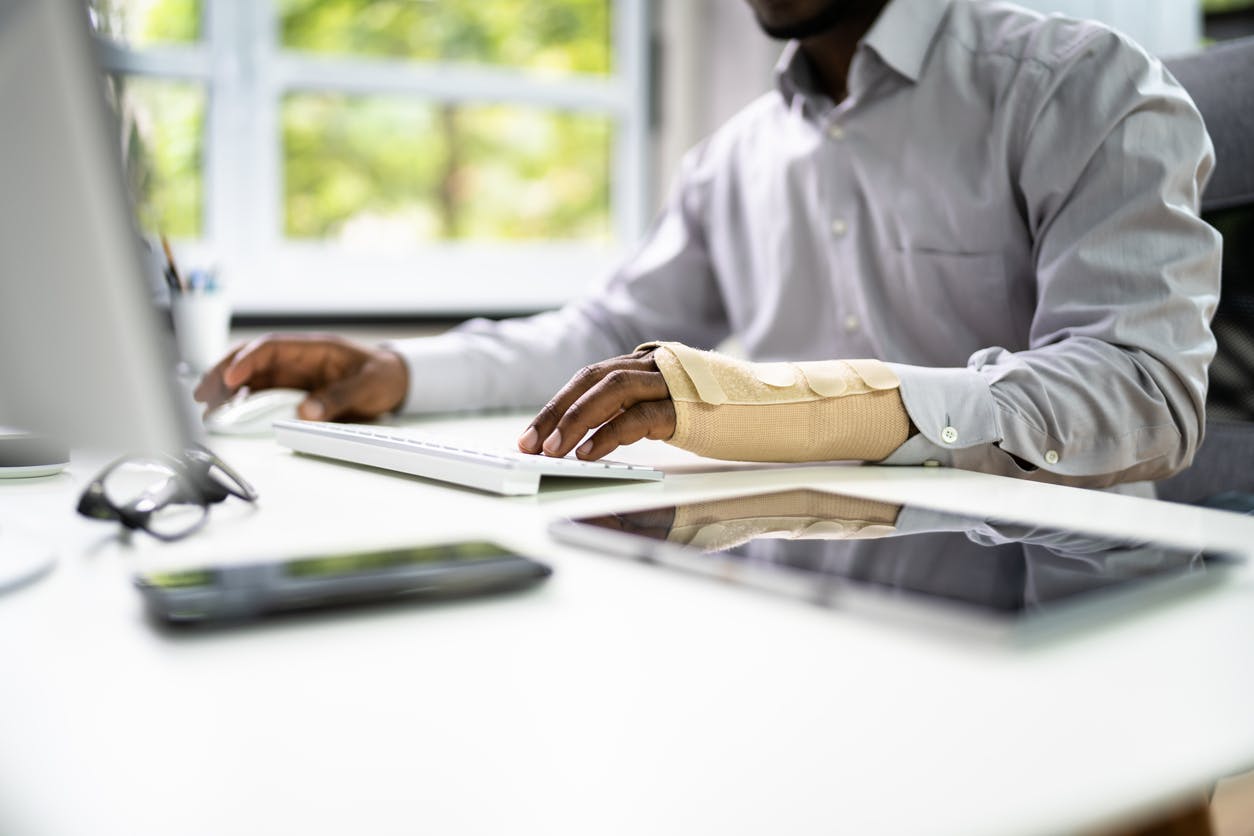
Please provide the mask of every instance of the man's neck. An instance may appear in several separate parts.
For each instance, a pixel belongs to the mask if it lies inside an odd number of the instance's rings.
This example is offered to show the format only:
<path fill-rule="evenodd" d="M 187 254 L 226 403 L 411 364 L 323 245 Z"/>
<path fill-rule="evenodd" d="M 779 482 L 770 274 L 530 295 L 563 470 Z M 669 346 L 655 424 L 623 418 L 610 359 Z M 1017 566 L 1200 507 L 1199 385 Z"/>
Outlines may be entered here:
<path fill-rule="evenodd" d="M 870 29 L 889 0 L 879 0 L 879 2 L 869 2 L 866 11 L 851 17 L 822 34 L 800 41 L 800 49 L 808 60 L 818 88 L 836 102 L 843 100 L 847 93 L 847 82 L 850 66 L 858 44 Z"/>

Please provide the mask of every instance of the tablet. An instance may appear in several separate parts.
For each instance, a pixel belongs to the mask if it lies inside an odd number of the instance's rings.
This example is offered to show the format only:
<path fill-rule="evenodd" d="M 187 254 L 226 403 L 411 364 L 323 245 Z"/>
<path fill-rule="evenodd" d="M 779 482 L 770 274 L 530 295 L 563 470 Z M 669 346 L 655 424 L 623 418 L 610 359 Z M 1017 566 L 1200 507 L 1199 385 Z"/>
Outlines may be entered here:
<path fill-rule="evenodd" d="M 1103 621 L 1219 580 L 1238 564 L 1239 558 L 1145 541 L 1116 540 L 1087 533 L 971 517 L 814 490 L 795 490 L 558 521 L 550 531 L 559 540 L 829 607 L 991 636 L 1032 639 Z"/>

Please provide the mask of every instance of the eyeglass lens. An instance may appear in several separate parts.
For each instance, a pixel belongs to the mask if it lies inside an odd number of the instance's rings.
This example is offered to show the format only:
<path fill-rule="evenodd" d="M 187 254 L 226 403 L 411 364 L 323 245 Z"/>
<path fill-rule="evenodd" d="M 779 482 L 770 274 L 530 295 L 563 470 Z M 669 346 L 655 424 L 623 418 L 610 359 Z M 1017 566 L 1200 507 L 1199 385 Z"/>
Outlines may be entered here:
<path fill-rule="evenodd" d="M 178 537 L 201 525 L 207 511 L 200 497 L 190 494 L 189 487 L 171 465 L 151 460 L 131 460 L 120 463 L 110 470 L 103 480 L 103 489 L 106 500 L 121 513 L 126 522 L 144 528 L 160 537 Z"/>

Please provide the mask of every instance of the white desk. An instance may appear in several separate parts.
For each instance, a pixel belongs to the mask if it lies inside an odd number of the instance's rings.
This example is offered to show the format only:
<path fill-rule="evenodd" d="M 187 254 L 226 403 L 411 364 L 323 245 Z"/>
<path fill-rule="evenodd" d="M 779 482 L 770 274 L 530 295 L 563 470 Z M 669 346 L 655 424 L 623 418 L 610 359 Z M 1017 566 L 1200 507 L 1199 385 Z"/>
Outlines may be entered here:
<path fill-rule="evenodd" d="M 1254 519 L 949 470 L 818 467 L 703 473 L 695 458 L 648 441 L 619 457 L 667 464 L 665 483 L 549 492 L 534 498 L 504 499 L 291 455 L 268 441 L 217 441 L 218 452 L 255 482 L 263 498 L 255 513 L 238 503 L 216 507 L 205 533 L 174 547 L 116 545 L 111 527 L 75 518 L 71 498 L 98 462 L 76 462 L 69 477 L 0 487 L 0 520 L 46 527 L 65 543 L 58 569 L 34 586 L 0 597 L 0 832 L 7 836 L 317 834 L 1043 833 L 1069 831 L 1152 810 L 1254 762 L 1254 571 L 1221 589 L 1182 599 L 1083 635 L 1022 652 L 977 646 L 552 544 L 544 528 L 553 517 L 768 488 L 827 486 L 892 501 L 922 501 L 956 511 L 1010 515 L 1247 551 L 1254 545 Z M 336 615 L 203 635 L 172 637 L 151 629 L 128 579 L 132 568 L 486 534 L 552 563 L 556 575 L 540 588 L 501 598 Z M 522 425 L 516 416 L 460 423 L 461 435 L 508 442 Z"/>

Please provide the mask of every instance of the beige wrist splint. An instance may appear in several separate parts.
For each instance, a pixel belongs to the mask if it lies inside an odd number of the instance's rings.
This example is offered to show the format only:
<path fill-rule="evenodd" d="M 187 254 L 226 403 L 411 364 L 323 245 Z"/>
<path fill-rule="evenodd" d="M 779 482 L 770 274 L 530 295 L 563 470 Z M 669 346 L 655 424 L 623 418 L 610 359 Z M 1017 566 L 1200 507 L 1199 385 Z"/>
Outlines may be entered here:
<path fill-rule="evenodd" d="M 863 359 L 792 363 L 751 363 L 671 342 L 645 344 L 636 350 L 654 348 L 654 360 L 666 380 L 676 411 L 676 431 L 668 443 L 708 457 L 728 460 L 789 462 L 843 460 L 877 461 L 887 456 L 907 439 L 910 423 L 898 390 L 900 380 L 888 366 L 877 360 Z"/>

